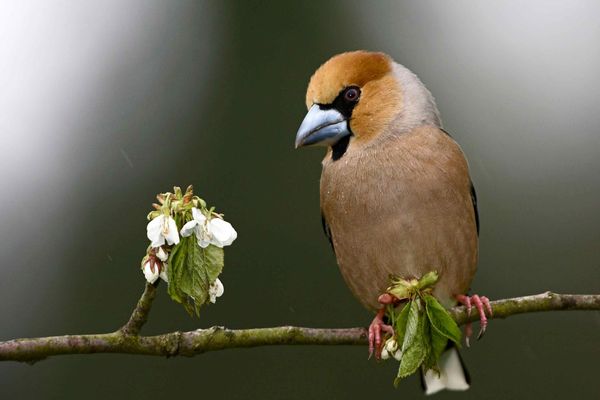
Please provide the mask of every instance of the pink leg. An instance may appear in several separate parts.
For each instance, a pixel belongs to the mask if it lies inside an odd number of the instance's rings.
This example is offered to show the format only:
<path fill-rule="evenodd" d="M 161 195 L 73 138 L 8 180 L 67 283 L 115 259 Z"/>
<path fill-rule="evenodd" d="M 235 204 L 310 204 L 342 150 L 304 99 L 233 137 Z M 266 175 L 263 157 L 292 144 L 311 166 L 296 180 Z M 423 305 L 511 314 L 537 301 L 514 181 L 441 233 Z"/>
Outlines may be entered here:
<path fill-rule="evenodd" d="M 459 303 L 465 306 L 467 312 L 467 316 L 471 315 L 472 306 L 470 297 L 465 295 L 457 295 L 456 297 Z M 472 335 L 472 322 L 468 322 L 465 326 L 465 343 L 467 347 L 470 347 L 470 338 Z"/>
<path fill-rule="evenodd" d="M 490 317 L 493 315 L 493 311 L 490 302 L 488 298 L 484 296 L 474 295 L 470 297 L 464 295 L 460 295 L 456 297 L 460 304 L 466 305 L 467 313 L 470 317 L 472 307 L 471 304 L 472 303 L 478 311 L 480 319 L 480 331 L 478 335 L 478 340 L 481 339 L 486 331 L 488 321 L 485 313 L 486 309 Z M 471 323 L 468 323 L 465 328 L 466 343 L 469 347 L 469 339 L 472 333 Z"/>
<path fill-rule="evenodd" d="M 369 359 L 374 353 L 377 360 L 379 360 L 381 356 L 382 344 L 382 332 L 392 335 L 394 334 L 393 328 L 391 326 L 384 323 L 383 318 L 385 314 L 386 305 L 394 303 L 394 298 L 388 294 L 384 294 L 379 297 L 378 302 L 384 306 L 377 312 L 377 313 L 370 325 L 368 330 L 369 346 Z"/>
<path fill-rule="evenodd" d="M 487 312 L 488 312 L 489 316 L 493 316 L 493 311 L 490 302 L 488 298 L 484 296 L 481 296 L 480 298 L 485 307 Z"/>
<path fill-rule="evenodd" d="M 493 315 L 491 305 L 488 298 L 483 296 L 473 295 L 471 298 L 477 309 L 479 313 L 480 319 L 480 331 L 478 335 L 478 340 L 482 338 L 486 331 L 488 320 L 487 320 L 484 308 L 488 310 L 490 316 Z"/>

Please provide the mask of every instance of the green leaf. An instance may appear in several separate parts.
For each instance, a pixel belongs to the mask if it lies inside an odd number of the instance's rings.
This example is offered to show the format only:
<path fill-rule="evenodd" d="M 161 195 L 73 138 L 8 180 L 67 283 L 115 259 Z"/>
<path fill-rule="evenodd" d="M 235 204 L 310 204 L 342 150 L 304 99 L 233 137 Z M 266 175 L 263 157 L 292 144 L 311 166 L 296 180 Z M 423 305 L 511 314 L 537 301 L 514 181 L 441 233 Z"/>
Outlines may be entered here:
<path fill-rule="evenodd" d="M 414 342 L 418 327 L 419 323 L 419 306 L 418 302 L 421 301 L 417 298 L 409 302 L 405 307 L 409 308 L 407 319 L 406 326 L 404 330 L 404 337 L 402 343 L 402 352 L 406 351 L 412 344 Z"/>
<path fill-rule="evenodd" d="M 432 327 L 428 317 L 427 316 L 425 334 L 425 339 L 428 344 L 428 354 L 426 359 L 423 364 L 424 370 L 433 369 L 438 371 L 438 361 L 441 355 L 445 349 L 447 345 L 448 339 L 444 336 L 439 333 L 436 329 Z"/>
<path fill-rule="evenodd" d="M 401 300 L 409 298 L 411 294 L 411 291 L 406 286 L 400 285 L 396 285 L 387 289 L 387 293 L 388 293 L 392 295 L 398 299 Z"/>
<path fill-rule="evenodd" d="M 199 246 L 194 236 L 182 238 L 178 245 L 173 248 L 169 261 L 168 275 L 169 281 L 168 292 L 172 299 L 182 304 L 188 313 L 199 315 L 200 307 L 209 300 L 208 292 L 210 284 L 214 282 L 223 269 L 224 257 L 223 249 L 212 245 L 204 249 Z"/>
<path fill-rule="evenodd" d="M 394 322 L 394 327 L 396 336 L 396 340 L 400 347 L 403 345 L 406 329 L 408 318 L 409 311 L 411 307 L 411 302 L 408 302 L 403 308 L 395 319 Z"/>
<path fill-rule="evenodd" d="M 439 277 L 437 272 L 435 271 L 431 271 L 423 276 L 418 282 L 417 287 L 417 289 L 423 289 L 431 287 L 437 282 L 438 278 Z"/>
<path fill-rule="evenodd" d="M 397 377 L 394 382 L 396 386 L 401 379 L 412 374 L 417 371 L 427 356 L 428 352 L 428 347 L 424 339 L 425 337 L 426 317 L 424 313 L 419 311 L 419 305 L 420 299 L 418 298 L 411 302 L 411 307 L 408 316 L 406 332 L 402 349 L 403 352 Z"/>
<path fill-rule="evenodd" d="M 461 332 L 455 321 L 452 318 L 447 310 L 431 295 L 425 295 L 423 297 L 426 304 L 426 310 L 429 321 L 436 332 L 440 335 L 452 341 L 458 345 L 460 345 L 461 337 Z"/>

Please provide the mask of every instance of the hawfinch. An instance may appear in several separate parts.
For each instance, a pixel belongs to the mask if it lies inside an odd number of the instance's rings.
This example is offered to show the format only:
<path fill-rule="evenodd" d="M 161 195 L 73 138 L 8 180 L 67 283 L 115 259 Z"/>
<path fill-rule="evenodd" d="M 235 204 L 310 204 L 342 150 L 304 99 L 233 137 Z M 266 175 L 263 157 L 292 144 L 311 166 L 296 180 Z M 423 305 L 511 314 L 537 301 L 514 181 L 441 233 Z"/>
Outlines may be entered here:
<path fill-rule="evenodd" d="M 369 329 L 370 352 L 380 353 L 382 332 L 391 332 L 391 328 L 384 323 L 385 304 L 390 302 L 390 296 L 384 294 L 390 283 L 390 274 L 405 279 L 418 278 L 435 269 L 441 275 L 432 294 L 447 308 L 461 302 L 470 310 L 472 301 L 479 311 L 483 333 L 487 322 L 483 308 L 491 313 L 488 298 L 476 296 L 466 296 L 477 267 L 478 253 L 478 217 L 475 191 L 470 179 L 468 165 L 461 148 L 442 128 L 439 113 L 433 97 L 416 75 L 384 54 L 362 51 L 356 51 L 336 55 L 319 67 L 310 80 L 306 96 L 307 113 L 296 135 L 295 148 L 312 145 L 326 146 L 327 152 L 321 164 L 320 199 L 323 227 L 334 251 L 342 276 L 356 298 L 367 308 L 377 313 Z M 429 371 L 422 378 L 427 395 L 444 389 L 465 390 L 469 388 L 469 378 L 456 347 L 451 347 L 442 356 L 439 363 L 441 374 Z"/>

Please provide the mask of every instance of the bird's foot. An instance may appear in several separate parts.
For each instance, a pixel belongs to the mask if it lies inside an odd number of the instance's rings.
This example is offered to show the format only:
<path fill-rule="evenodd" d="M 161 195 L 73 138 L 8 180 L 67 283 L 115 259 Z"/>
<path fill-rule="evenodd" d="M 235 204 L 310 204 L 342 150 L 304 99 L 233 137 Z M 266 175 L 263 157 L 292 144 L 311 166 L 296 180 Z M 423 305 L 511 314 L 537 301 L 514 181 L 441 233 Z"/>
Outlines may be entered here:
<path fill-rule="evenodd" d="M 398 300 L 389 294 L 385 293 L 379 297 L 378 301 L 383 307 L 379 309 L 379 310 L 369 326 L 368 334 L 369 344 L 369 359 L 374 353 L 377 360 L 381 359 L 382 343 L 383 345 L 382 336 L 382 331 L 384 334 L 395 335 L 392 326 L 385 324 L 383 317 L 384 317 L 387 305 L 393 304 Z"/>
<path fill-rule="evenodd" d="M 490 317 L 494 314 L 489 299 L 484 296 L 475 295 L 471 296 L 459 295 L 456 298 L 458 302 L 466 307 L 467 315 L 471 315 L 472 306 L 474 305 L 479 314 L 480 320 L 480 330 L 477 338 L 478 340 L 482 338 L 486 331 L 488 321 L 486 315 L 486 310 Z M 472 323 L 468 322 L 465 326 L 465 342 L 468 348 L 470 344 L 470 338 L 472 335 Z"/>

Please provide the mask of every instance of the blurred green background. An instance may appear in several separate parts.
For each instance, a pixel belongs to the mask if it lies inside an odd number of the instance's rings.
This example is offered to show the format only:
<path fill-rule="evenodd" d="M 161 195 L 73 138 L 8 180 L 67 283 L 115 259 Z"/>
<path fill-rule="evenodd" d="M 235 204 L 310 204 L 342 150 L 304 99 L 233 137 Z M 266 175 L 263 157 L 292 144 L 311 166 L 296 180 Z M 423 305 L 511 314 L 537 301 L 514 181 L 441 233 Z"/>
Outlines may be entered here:
<path fill-rule="evenodd" d="M 290 324 L 320 327 L 366 326 L 371 318 L 346 289 L 320 226 L 318 195 L 321 149 L 293 150 L 294 135 L 305 113 L 304 96 L 309 77 L 322 62 L 338 52 L 356 49 L 382 50 L 417 73 L 436 97 L 445 127 L 465 149 L 478 192 L 482 225 L 480 268 L 472 289 L 493 299 L 546 291 L 582 293 L 600 292 L 600 95 L 600 3 L 592 1 L 418 1 L 323 1 L 319 2 L 215 1 L 129 1 L 90 2 L 3 2 L 0 8 L 0 114 L 2 186 L 0 340 L 24 337 L 113 331 L 126 320 L 144 285 L 139 263 L 146 247 L 145 216 L 156 192 L 193 183 L 198 193 L 225 214 L 238 230 L 239 238 L 226 252 L 225 295 L 194 320 L 167 297 L 163 284 L 144 333 L 151 334 L 221 325 L 236 328 Z M 280 399 L 333 398 L 397 398 L 421 395 L 417 377 L 392 388 L 397 365 L 367 361 L 366 347 L 287 347 L 220 351 L 189 359 L 110 355 L 56 357 L 35 365 L 0 362 L 0 398 L 39 399 L 171 398 Z M 594 311 L 528 315 L 492 321 L 485 339 L 463 352 L 473 379 L 470 392 L 445 393 L 436 397 L 474 399 L 599 398 L 600 316 Z"/>

